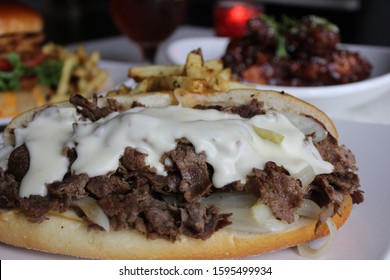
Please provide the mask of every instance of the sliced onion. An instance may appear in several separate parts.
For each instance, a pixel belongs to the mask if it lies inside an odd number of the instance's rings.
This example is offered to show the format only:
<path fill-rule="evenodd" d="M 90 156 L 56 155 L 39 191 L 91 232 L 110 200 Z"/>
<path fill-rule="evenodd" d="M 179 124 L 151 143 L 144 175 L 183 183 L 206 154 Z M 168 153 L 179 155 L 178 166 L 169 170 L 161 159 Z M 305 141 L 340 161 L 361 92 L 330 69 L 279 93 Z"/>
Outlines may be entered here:
<path fill-rule="evenodd" d="M 298 172 L 291 174 L 292 177 L 300 180 L 303 187 L 305 187 L 309 185 L 314 179 L 316 175 L 314 170 L 310 164 L 308 164 Z"/>
<path fill-rule="evenodd" d="M 11 145 L 1 146 L 1 143 L 0 145 L 0 168 L 3 168 L 5 170 L 7 169 L 8 163 L 8 159 L 13 150 L 14 147 Z"/>
<path fill-rule="evenodd" d="M 273 214 L 270 208 L 253 195 L 242 192 L 232 192 L 224 193 L 215 193 L 206 198 L 201 199 L 201 203 L 207 205 L 216 205 L 224 213 L 232 213 L 230 219 L 232 223 L 229 228 L 237 231 L 257 233 L 274 232 L 283 231 L 289 226 L 287 222 L 277 219 Z M 295 213 L 298 220 L 298 216 L 303 216 L 313 218 L 318 218 L 321 208 L 314 202 L 308 199 L 304 199 L 301 207 Z"/>
<path fill-rule="evenodd" d="M 257 223 L 261 224 L 270 219 L 273 217 L 273 214 L 270 208 L 262 202 L 260 201 L 259 201 L 253 205 L 250 209 L 250 213 L 253 218 Z"/>
<path fill-rule="evenodd" d="M 230 229 L 245 232 L 260 232 L 258 233 L 266 232 L 266 229 L 265 229 L 261 227 L 252 219 L 251 220 L 250 211 L 248 208 L 231 208 L 227 209 L 221 209 L 223 212 L 232 213 L 232 215 L 230 219 L 233 223 L 227 227 Z"/>
<path fill-rule="evenodd" d="M 201 203 L 208 205 L 215 205 L 220 208 L 226 208 L 224 207 L 233 208 L 250 208 L 255 202 L 256 204 L 257 199 L 255 196 L 244 192 L 221 192 L 219 193 L 217 192 L 201 200 Z"/>
<path fill-rule="evenodd" d="M 224 213 L 232 213 L 231 219 L 232 223 L 229 227 L 230 229 L 245 232 L 259 233 L 281 231 L 285 229 L 287 225 L 286 222 L 276 219 L 269 208 L 264 203 L 260 201 L 253 195 L 243 192 L 232 192 L 224 193 L 215 193 L 206 198 L 202 199 L 201 202 L 206 205 L 216 205 Z"/>
<path fill-rule="evenodd" d="M 313 135 L 313 140 L 314 142 L 318 142 L 326 138 L 328 132 L 326 130 L 321 124 L 314 120 L 308 117 L 301 115 L 288 112 L 283 112 L 284 115 L 303 133 L 307 136 Z"/>
<path fill-rule="evenodd" d="M 302 204 L 297 210 L 298 211 L 294 212 L 300 216 L 303 216 L 311 218 L 318 218 L 321 212 L 321 210 L 320 206 L 313 201 L 308 199 L 303 199 L 303 203 Z"/>
<path fill-rule="evenodd" d="M 311 140 L 310 137 L 308 140 L 304 142 L 305 144 L 305 150 L 311 154 L 314 158 L 318 160 L 322 160 L 322 157 L 318 150 Z"/>
<path fill-rule="evenodd" d="M 96 200 L 90 197 L 86 197 L 79 200 L 73 201 L 73 205 L 74 205 L 80 208 L 89 219 L 94 223 L 102 227 L 105 231 L 109 232 L 110 230 L 109 218 L 106 214 L 98 204 Z"/>
<path fill-rule="evenodd" d="M 327 225 L 329 229 L 329 237 L 326 241 L 320 248 L 316 249 L 311 247 L 306 244 L 302 244 L 297 246 L 299 254 L 304 257 L 309 258 L 318 258 L 324 255 L 332 246 L 335 239 L 336 234 L 337 230 L 337 227 L 334 222 L 331 218 L 328 218 L 326 222 Z"/>
<path fill-rule="evenodd" d="M 280 231 L 285 229 L 288 224 L 284 221 L 282 221 L 278 219 L 273 215 L 272 211 L 269 206 L 268 206 L 260 200 L 258 200 L 250 209 L 250 213 L 251 219 L 253 219 L 257 224 L 262 226 L 266 228 L 270 231 Z"/>
<path fill-rule="evenodd" d="M 283 231 L 288 224 L 273 217 L 262 222 L 263 223 L 258 223 L 254 218 L 252 214 L 250 209 L 246 208 L 229 208 L 227 209 L 221 209 L 223 212 L 232 213 L 231 219 L 232 223 L 228 228 L 239 231 L 243 232 L 258 233 L 272 232 Z"/>

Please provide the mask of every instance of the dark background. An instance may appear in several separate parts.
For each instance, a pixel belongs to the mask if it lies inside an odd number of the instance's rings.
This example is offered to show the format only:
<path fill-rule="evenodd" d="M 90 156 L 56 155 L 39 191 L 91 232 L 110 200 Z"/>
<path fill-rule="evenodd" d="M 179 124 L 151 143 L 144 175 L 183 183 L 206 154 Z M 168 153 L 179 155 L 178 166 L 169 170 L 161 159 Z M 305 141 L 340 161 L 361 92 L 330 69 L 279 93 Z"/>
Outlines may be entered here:
<path fill-rule="evenodd" d="M 257 0 L 261 2 L 265 11 L 269 14 L 278 15 L 284 14 L 297 17 L 309 14 L 314 14 L 325 17 L 339 26 L 341 31 L 342 41 L 348 43 L 390 46 L 390 0 L 348 0 L 359 2 L 359 7 L 348 9 L 327 5 L 326 1 L 332 2 L 332 0 L 293 0 L 287 1 Z M 107 0 L 19 0 L 29 4 L 41 12 L 45 20 L 45 26 L 46 40 L 62 44 L 70 43 L 118 35 L 119 33 L 111 18 Z M 213 23 L 212 16 L 212 9 L 216 0 L 188 0 L 188 12 L 184 24 L 208 27 L 212 27 Z M 321 1 L 325 3 L 320 7 L 314 4 Z M 304 4 L 296 2 L 308 2 Z"/>

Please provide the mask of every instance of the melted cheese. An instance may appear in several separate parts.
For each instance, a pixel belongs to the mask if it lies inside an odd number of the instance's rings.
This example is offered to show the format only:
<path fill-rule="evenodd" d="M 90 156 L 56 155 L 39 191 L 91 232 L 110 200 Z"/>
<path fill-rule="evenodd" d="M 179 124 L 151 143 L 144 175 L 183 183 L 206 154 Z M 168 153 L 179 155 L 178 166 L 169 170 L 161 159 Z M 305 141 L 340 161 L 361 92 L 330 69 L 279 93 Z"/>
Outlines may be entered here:
<path fill-rule="evenodd" d="M 154 167 L 158 174 L 166 175 L 165 167 L 160 161 L 163 154 L 175 148 L 178 139 L 185 137 L 193 144 L 197 153 L 206 152 L 207 162 L 212 165 L 214 171 L 212 182 L 218 188 L 237 180 L 244 182 L 253 167 L 262 169 L 267 161 L 273 161 L 285 167 L 292 175 L 297 174 L 309 165 L 318 174 L 331 172 L 334 168 L 329 162 L 323 161 L 308 138 L 281 113 L 271 112 L 248 119 L 236 115 L 213 110 L 199 110 L 172 106 L 164 109 L 148 108 L 136 108 L 120 113 L 114 113 L 96 122 L 78 122 L 72 109 L 61 110 L 59 114 L 43 113 L 38 116 L 25 128 L 15 130 L 18 146 L 25 142 L 31 154 L 31 166 L 22 182 L 20 196 L 28 196 L 33 194 L 46 195 L 45 184 L 62 179 L 68 168 L 68 160 L 62 153 L 64 146 L 75 146 L 78 155 L 70 170 L 75 174 L 86 173 L 91 177 L 110 173 L 117 169 L 125 148 L 129 146 L 147 155 L 146 164 Z M 254 130 L 254 126 L 271 130 L 283 135 L 284 139 L 280 145 L 259 137 Z"/>
<path fill-rule="evenodd" d="M 37 114 L 32 122 L 25 128 L 19 128 L 14 130 L 17 147 L 26 143 L 30 156 L 30 166 L 28 171 L 24 177 L 21 183 L 19 195 L 22 197 L 27 197 L 31 195 L 38 195 L 45 196 L 47 193 L 46 184 L 56 181 L 61 181 L 68 170 L 69 164 L 68 158 L 63 153 L 64 146 L 72 136 L 73 130 L 72 125 L 76 118 L 76 114 L 74 108 L 63 108 L 60 110 L 56 107 L 49 107 L 48 109 L 41 111 Z"/>

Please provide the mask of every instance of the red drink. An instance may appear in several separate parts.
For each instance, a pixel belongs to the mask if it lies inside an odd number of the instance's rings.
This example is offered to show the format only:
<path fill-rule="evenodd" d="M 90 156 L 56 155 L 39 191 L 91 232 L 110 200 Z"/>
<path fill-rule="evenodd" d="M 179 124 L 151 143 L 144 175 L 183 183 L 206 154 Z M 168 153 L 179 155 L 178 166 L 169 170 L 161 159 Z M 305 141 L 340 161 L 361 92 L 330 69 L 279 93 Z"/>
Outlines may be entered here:
<path fill-rule="evenodd" d="M 123 33 L 133 40 L 144 45 L 156 45 L 164 40 L 173 33 L 173 32 L 183 20 L 186 12 L 186 0 L 110 0 L 110 6 L 112 15 L 115 22 Z"/>

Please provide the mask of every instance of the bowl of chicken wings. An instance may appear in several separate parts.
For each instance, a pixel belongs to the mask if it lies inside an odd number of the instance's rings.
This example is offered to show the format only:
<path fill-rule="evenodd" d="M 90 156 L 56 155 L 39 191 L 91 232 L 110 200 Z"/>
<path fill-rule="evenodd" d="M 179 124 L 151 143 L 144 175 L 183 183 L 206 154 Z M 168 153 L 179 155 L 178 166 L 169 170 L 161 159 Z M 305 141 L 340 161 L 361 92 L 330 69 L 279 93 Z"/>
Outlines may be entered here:
<path fill-rule="evenodd" d="M 323 18 L 311 15 L 298 19 L 284 16 L 279 20 L 267 15 L 261 15 L 251 19 L 247 23 L 247 30 L 245 36 L 236 38 L 214 37 L 193 38 L 181 39 L 170 44 L 167 48 L 167 53 L 172 62 L 179 64 L 185 62 L 185 54 L 196 48 L 201 48 L 205 59 L 222 58 L 225 67 L 231 68 L 233 74 L 238 80 L 253 84 L 259 89 L 270 89 L 289 93 L 309 102 L 328 112 L 335 111 L 357 106 L 369 102 L 383 94 L 390 93 L 390 48 L 384 47 L 347 44 L 342 44 L 339 27 Z"/>

